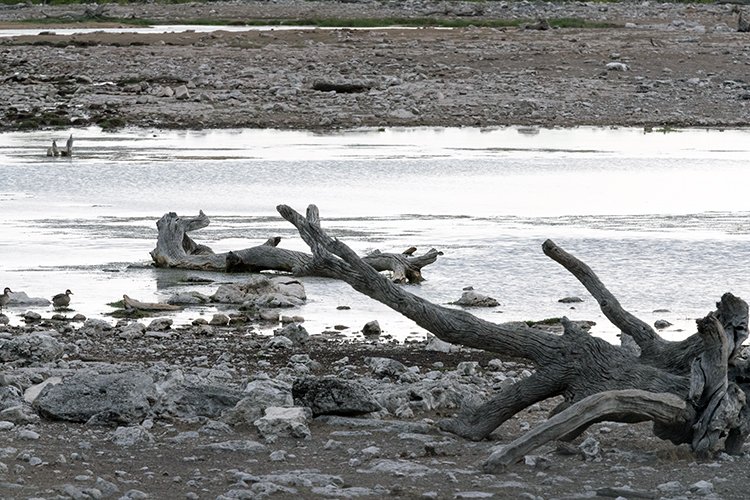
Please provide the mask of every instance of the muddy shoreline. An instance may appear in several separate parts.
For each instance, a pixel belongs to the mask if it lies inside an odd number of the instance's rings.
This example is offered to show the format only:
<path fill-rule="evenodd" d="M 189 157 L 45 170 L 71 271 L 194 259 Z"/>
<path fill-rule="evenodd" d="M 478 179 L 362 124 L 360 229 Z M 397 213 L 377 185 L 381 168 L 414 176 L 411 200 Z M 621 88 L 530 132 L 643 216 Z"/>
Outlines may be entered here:
<path fill-rule="evenodd" d="M 548 127 L 594 126 L 675 127 L 744 127 L 750 120 L 750 84 L 745 81 L 748 64 L 747 34 L 736 32 L 736 5 L 677 4 L 562 4 L 447 2 L 438 9 L 433 2 L 384 3 L 294 2 L 215 2 L 204 4 L 112 6 L 109 16 L 171 22 L 200 19 L 231 20 L 419 17 L 477 19 L 573 18 L 618 24 L 622 28 L 537 30 L 519 28 L 321 29 L 199 33 L 195 32 L 141 35 L 97 33 L 66 36 L 51 34 L 65 24 L 46 24 L 47 35 L 0 38 L 0 99 L 9 104 L 2 110 L 1 130 L 24 130 L 50 127 L 123 126 L 188 129 L 249 127 L 318 130 L 363 127 L 414 126 L 478 126 L 530 125 Z M 0 25 L 17 27 L 19 21 L 48 17 L 75 18 L 84 6 L 7 8 L 0 10 Z"/>

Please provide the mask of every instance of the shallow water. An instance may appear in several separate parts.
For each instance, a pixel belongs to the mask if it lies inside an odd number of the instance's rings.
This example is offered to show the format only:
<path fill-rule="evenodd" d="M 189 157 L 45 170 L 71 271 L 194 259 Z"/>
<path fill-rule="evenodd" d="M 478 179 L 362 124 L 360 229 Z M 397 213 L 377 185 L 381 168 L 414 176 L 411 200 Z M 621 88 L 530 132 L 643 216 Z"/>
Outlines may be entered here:
<path fill-rule="evenodd" d="M 200 273 L 129 266 L 147 262 L 156 237 L 155 221 L 168 210 L 191 216 L 204 209 L 213 222 L 192 237 L 218 251 L 251 247 L 279 234 L 285 247 L 306 250 L 293 227 L 277 216 L 274 206 L 282 202 L 303 211 L 309 202 L 319 205 L 326 229 L 361 253 L 374 249 L 397 252 L 413 245 L 425 251 L 434 246 L 446 254 L 424 271 L 428 281 L 408 289 L 441 304 L 456 300 L 465 285 L 497 298 L 500 308 L 475 311 L 479 316 L 498 322 L 562 316 L 597 321 L 594 332 L 614 342 L 616 333 L 580 284 L 541 252 L 541 243 L 549 237 L 590 264 L 626 308 L 646 320 L 666 319 L 675 324 L 665 335 L 676 339 L 693 332 L 693 319 L 708 312 L 724 291 L 749 297 L 746 276 L 750 267 L 750 209 L 745 192 L 750 175 L 746 165 L 750 132 L 689 130 L 665 133 L 628 129 L 414 129 L 360 130 L 329 134 L 270 130 L 178 132 L 142 131 L 103 133 L 97 129 L 0 134 L 0 285 L 44 297 L 72 288 L 74 310 L 95 318 L 112 310 L 106 305 L 125 294 L 143 301 L 163 300 L 180 288 L 183 277 Z M 378 319 L 385 331 L 397 338 L 424 334 L 416 325 L 337 281 L 304 278 L 310 303 L 287 314 L 302 314 L 312 334 L 341 323 L 356 331 L 368 320 Z M 75 138 L 73 159 L 47 158 L 44 153 L 53 138 L 63 143 L 71 131 Z M 215 312 L 214 308 L 184 311 L 174 316 L 178 323 Z M 586 299 L 572 309 L 556 300 L 572 294 Z M 217 285 L 186 287 L 211 294 Z M 10 309 L 13 323 L 18 323 L 24 310 Z M 238 276 L 212 275 L 217 280 L 242 279 Z M 337 305 L 350 305 L 350 311 L 336 311 Z"/>
<path fill-rule="evenodd" d="M 179 33 L 195 32 L 200 33 L 209 33 L 217 31 L 231 32 L 266 31 L 332 30 L 343 29 L 351 30 L 418 29 L 417 27 L 403 27 L 399 26 L 370 28 L 364 27 L 349 27 L 345 28 L 296 25 L 253 25 L 243 26 L 221 25 L 154 25 L 152 26 L 124 26 L 105 28 L 98 27 L 94 28 L 77 27 L 59 28 L 50 27 L 42 28 L 32 28 L 0 29 L 0 38 L 20 36 L 35 36 L 44 33 L 65 36 L 94 33 L 121 33 L 144 34 Z M 442 29 L 452 29 L 450 28 L 438 28 Z"/>

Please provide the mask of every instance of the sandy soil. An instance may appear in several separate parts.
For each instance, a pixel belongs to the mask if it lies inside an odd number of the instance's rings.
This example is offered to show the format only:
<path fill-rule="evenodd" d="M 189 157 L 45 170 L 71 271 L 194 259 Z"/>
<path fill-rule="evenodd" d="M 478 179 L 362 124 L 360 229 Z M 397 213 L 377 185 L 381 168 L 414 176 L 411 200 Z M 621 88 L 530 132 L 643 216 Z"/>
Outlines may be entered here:
<path fill-rule="evenodd" d="M 399 126 L 488 126 L 511 125 L 566 126 L 588 125 L 744 127 L 750 117 L 750 85 L 745 80 L 750 57 L 746 34 L 734 32 L 738 20 L 733 5 L 637 4 L 539 4 L 487 2 L 483 11 L 463 13 L 460 19 L 571 17 L 616 23 L 623 28 L 534 30 L 513 28 L 263 31 L 140 35 L 99 33 L 73 36 L 47 35 L 0 39 L 0 98 L 4 103 L 2 129 L 89 125 L 188 128 L 265 127 L 317 129 Z M 145 4 L 113 7 L 110 16 L 156 19 L 164 23 L 199 18 L 242 21 L 261 18 L 456 17 L 449 8 L 476 8 L 477 2 L 453 3 L 417 2 L 395 3 L 281 2 L 215 3 L 171 6 Z M 7 27 L 21 19 L 43 18 L 39 7 L 0 10 L 0 23 Z M 50 16 L 75 16 L 74 6 L 43 9 Z M 330 90 L 332 85 L 348 85 L 353 92 Z M 58 25 L 45 26 L 51 34 Z"/>

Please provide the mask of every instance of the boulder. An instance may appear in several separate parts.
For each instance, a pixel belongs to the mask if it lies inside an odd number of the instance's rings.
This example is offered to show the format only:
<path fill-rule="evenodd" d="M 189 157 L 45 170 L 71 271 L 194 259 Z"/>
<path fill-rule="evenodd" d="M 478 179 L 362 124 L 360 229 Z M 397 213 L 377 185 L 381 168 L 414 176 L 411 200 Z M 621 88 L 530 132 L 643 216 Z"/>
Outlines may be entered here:
<path fill-rule="evenodd" d="M 11 307 L 16 306 L 45 307 L 51 304 L 50 300 L 45 298 L 33 297 L 29 297 L 25 292 L 19 291 L 21 292 L 10 292 L 9 295 L 10 299 L 7 306 Z"/>
<path fill-rule="evenodd" d="M 222 452 L 230 451 L 231 452 L 248 454 L 252 455 L 266 451 L 266 446 L 255 441 L 249 440 L 232 440 L 222 442 L 212 443 L 200 446 L 200 448 Z"/>
<path fill-rule="evenodd" d="M 497 307 L 499 304 L 497 300 L 491 297 L 479 293 L 473 290 L 466 290 L 458 300 L 451 304 L 467 307 Z"/>
<path fill-rule="evenodd" d="M 10 385 L 6 386 L 0 386 L 0 411 L 13 407 L 21 405 L 24 403 L 23 396 L 21 392 L 17 387 Z"/>
<path fill-rule="evenodd" d="M 153 436 L 147 429 L 137 424 L 136 426 L 118 427 L 109 435 L 109 439 L 116 445 L 124 447 L 131 447 L 137 445 L 151 444 L 154 440 Z"/>
<path fill-rule="evenodd" d="M 366 362 L 374 375 L 381 377 L 398 377 L 407 370 L 406 366 L 395 360 L 388 358 L 376 357 L 366 358 Z"/>
<path fill-rule="evenodd" d="M 257 274 L 244 283 L 221 285 L 211 298 L 215 302 L 247 305 L 262 308 L 299 307 L 307 301 L 304 287 L 299 281 L 284 277 L 270 277 Z"/>
<path fill-rule="evenodd" d="M 133 323 L 129 324 L 121 329 L 118 334 L 118 337 L 126 340 L 130 340 L 143 337 L 146 331 L 146 327 L 142 324 L 138 322 Z"/>
<path fill-rule="evenodd" d="M 669 327 L 673 324 L 666 320 L 661 319 L 656 321 L 655 320 L 654 326 L 655 328 L 660 329 L 664 329 Z"/>
<path fill-rule="evenodd" d="M 292 341 L 294 345 L 301 345 L 307 342 L 309 338 L 309 335 L 306 329 L 301 325 L 294 323 L 289 323 L 283 327 L 274 331 L 274 336 L 282 336 L 287 338 Z"/>
<path fill-rule="evenodd" d="M 376 337 L 380 336 L 382 332 L 379 324 L 377 320 L 373 320 L 365 324 L 362 330 L 362 334 L 366 337 Z"/>
<path fill-rule="evenodd" d="M 583 301 L 584 300 L 579 297 L 575 296 L 568 296 L 570 297 L 565 297 L 558 300 L 558 302 L 567 304 L 570 303 L 582 303 Z"/>
<path fill-rule="evenodd" d="M 242 399 L 232 408 L 225 411 L 222 416 L 222 420 L 231 425 L 252 425 L 255 421 L 263 416 L 266 408 L 273 407 L 288 407 L 293 406 L 292 387 L 285 382 L 272 379 L 264 379 L 250 382 L 244 390 Z"/>
<path fill-rule="evenodd" d="M 339 378 L 334 376 L 324 377 L 307 377 L 295 380 L 292 390 L 292 394 L 296 403 L 309 408 L 314 416 L 325 415 L 334 415 L 353 416 L 378 411 L 381 407 L 367 389 L 358 382 Z"/>
<path fill-rule="evenodd" d="M 268 442 L 273 442 L 279 437 L 310 438 L 310 431 L 307 424 L 312 412 L 307 408 L 297 407 L 270 407 L 265 410 L 265 415 L 261 418 L 255 421 L 254 424 L 263 438 Z"/>
<path fill-rule="evenodd" d="M 188 88 L 184 85 L 180 85 L 174 89 L 174 95 L 175 99 L 182 100 L 186 100 L 190 98 L 190 94 Z"/>
<path fill-rule="evenodd" d="M 153 331 L 164 331 L 170 329 L 174 321 L 170 318 L 157 318 L 152 320 L 148 326 L 146 330 Z"/>
<path fill-rule="evenodd" d="M 99 335 L 104 332 L 112 330 L 113 326 L 107 321 L 98 319 L 87 319 L 78 331 L 79 334 L 90 335 Z"/>
<path fill-rule="evenodd" d="M 164 394 L 154 408 L 156 414 L 182 418 L 199 417 L 208 417 L 212 418 L 220 416 L 223 412 L 234 407 L 242 397 L 242 391 L 217 384 L 197 384 L 189 382 L 184 382 L 172 386 L 166 389 Z"/>
<path fill-rule="evenodd" d="M 33 403 L 33 406 L 40 415 L 49 419 L 79 422 L 110 422 L 127 424 L 140 422 L 147 414 L 156 398 L 156 390 L 153 380 L 148 376 L 140 372 L 128 372 L 112 374 L 101 374 L 94 372 L 81 372 L 66 378 L 59 384 L 46 386 Z"/>
<path fill-rule="evenodd" d="M 0 339 L 0 362 L 10 362 L 22 360 L 29 363 L 47 362 L 60 358 L 64 352 L 64 345 L 59 341 L 46 332 L 35 332 L 8 339 Z"/>
<path fill-rule="evenodd" d="M 189 292 L 179 293 L 171 296 L 167 301 L 168 304 L 175 305 L 199 305 L 206 304 L 210 302 L 210 298 L 209 297 L 198 292 L 192 291 L 194 292 Z"/>

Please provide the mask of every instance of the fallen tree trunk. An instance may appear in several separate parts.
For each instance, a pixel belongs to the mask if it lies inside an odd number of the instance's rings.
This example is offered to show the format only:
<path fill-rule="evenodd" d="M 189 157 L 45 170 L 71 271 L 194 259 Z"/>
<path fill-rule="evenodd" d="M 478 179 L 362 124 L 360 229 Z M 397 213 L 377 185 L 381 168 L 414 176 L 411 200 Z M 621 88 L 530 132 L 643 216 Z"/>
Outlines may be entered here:
<path fill-rule="evenodd" d="M 201 211 L 197 217 L 181 217 L 172 212 L 163 215 L 157 222 L 158 235 L 156 248 L 150 252 L 155 266 L 200 270 L 227 272 L 250 272 L 273 271 L 287 272 L 297 276 L 314 276 L 335 277 L 310 254 L 279 248 L 281 237 L 272 237 L 261 245 L 241 250 L 222 253 L 215 253 L 208 247 L 195 242 L 187 233 L 207 227 L 211 220 Z M 422 268 L 436 261 L 441 252 L 433 248 L 421 256 L 414 256 L 405 254 L 384 253 L 377 250 L 361 258 L 378 272 L 385 271 L 392 273 L 392 280 L 398 283 L 418 283 L 423 281 Z"/>
<path fill-rule="evenodd" d="M 532 433 L 488 460 L 484 467 L 495 470 L 521 458 L 527 451 L 548 441 L 578 434 L 593 423 L 604 420 L 627 422 L 654 420 L 654 434 L 677 444 L 688 443 L 698 455 L 706 455 L 718 450 L 724 437 L 726 452 L 738 453 L 750 429 L 750 416 L 746 395 L 750 390 L 750 370 L 739 357 L 741 343 L 747 338 L 748 307 L 745 302 L 729 293 L 722 296 L 716 310 L 697 322 L 698 333 L 681 342 L 666 342 L 648 325 L 624 309 L 589 267 L 548 240 L 543 245 L 544 252 L 571 272 L 597 299 L 604 314 L 639 346 L 640 354 L 591 336 L 563 317 L 564 334 L 558 336 L 541 330 L 516 324 L 493 324 L 463 311 L 440 306 L 414 295 L 384 279 L 342 242 L 328 236 L 321 227 L 317 208 L 311 204 L 305 217 L 285 205 L 277 207 L 280 214 L 295 226 L 312 250 L 318 265 L 359 291 L 403 314 L 444 341 L 530 360 L 537 366 L 534 374 L 503 390 L 481 406 L 464 408 L 457 417 L 439 422 L 443 429 L 474 440 L 483 439 L 516 413 L 535 403 L 556 396 L 563 396 L 564 401 L 553 413 L 561 415 L 546 428 Z"/>

